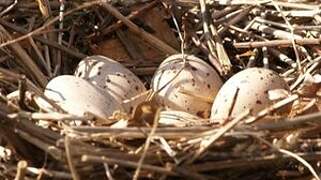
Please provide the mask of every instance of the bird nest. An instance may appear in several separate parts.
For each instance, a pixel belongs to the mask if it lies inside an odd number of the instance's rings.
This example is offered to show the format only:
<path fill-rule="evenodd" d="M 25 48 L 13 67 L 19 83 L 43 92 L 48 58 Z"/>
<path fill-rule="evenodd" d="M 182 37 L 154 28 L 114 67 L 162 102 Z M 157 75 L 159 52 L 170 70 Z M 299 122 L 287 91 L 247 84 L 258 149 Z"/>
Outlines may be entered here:
<path fill-rule="evenodd" d="M 1 12 L 0 27 L 1 36 L 0 81 L 0 123 L 1 144 L 0 151 L 1 163 L 0 174 L 3 179 L 172 179 L 180 178 L 201 179 L 320 179 L 321 142 L 320 138 L 320 68 L 321 60 L 320 37 L 320 6 L 318 2 L 306 0 L 290 1 L 282 0 L 261 1 L 231 0 L 227 1 L 219 0 L 190 0 L 158 1 L 146 0 L 126 1 L 116 0 L 106 1 L 102 0 L 92 1 L 79 0 L 71 1 L 22 1 L 13 0 L 0 3 Z M 277 89 L 268 93 L 271 103 L 258 110 L 253 107 L 246 108 L 236 115 L 230 116 L 242 89 L 237 90 L 228 109 L 228 117 L 215 122 L 207 115 L 169 108 L 157 102 L 158 90 L 153 89 L 151 83 L 154 74 L 162 61 L 170 55 L 179 53 L 184 54 L 192 54 L 211 66 L 220 77 L 224 83 L 238 72 L 251 67 L 259 67 L 273 70 L 287 83 L 288 89 Z M 49 80 L 61 75 L 73 74 L 79 62 L 88 55 L 101 55 L 115 60 L 139 77 L 149 91 L 144 92 L 123 102 L 131 102 L 140 97 L 145 97 L 128 112 L 121 111 L 116 109 L 110 116 L 102 117 L 90 112 L 76 114 L 71 113 L 44 93 Z M 210 106 L 215 99 L 206 97 L 201 93 L 192 97 L 209 100 Z M 170 85 L 186 66 L 182 66 L 175 77 L 164 86 Z M 49 109 L 43 108 L 39 100 L 50 105 Z M 255 81 L 251 85 L 255 88 Z M 191 92 L 184 93 L 191 96 Z M 198 106 L 196 100 L 194 106 Z"/>

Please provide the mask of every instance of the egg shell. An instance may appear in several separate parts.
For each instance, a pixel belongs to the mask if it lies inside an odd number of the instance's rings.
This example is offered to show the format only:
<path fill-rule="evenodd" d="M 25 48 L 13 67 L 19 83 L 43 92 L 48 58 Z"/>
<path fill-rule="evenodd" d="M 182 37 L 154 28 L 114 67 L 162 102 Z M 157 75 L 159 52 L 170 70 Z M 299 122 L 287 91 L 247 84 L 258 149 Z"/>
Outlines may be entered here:
<path fill-rule="evenodd" d="M 166 111 L 161 111 L 159 117 L 159 123 L 160 125 L 169 126 L 182 127 L 186 127 L 192 125 L 198 124 L 200 121 L 201 120 L 200 117 L 193 115 L 183 111 L 169 110 L 164 110 Z"/>
<path fill-rule="evenodd" d="M 141 81 L 136 75 L 126 68 L 121 64 L 109 58 L 102 56 L 97 55 L 93 56 L 90 56 L 82 60 L 78 65 L 74 73 L 76 77 L 80 77 L 87 80 L 91 83 L 107 92 L 111 95 L 120 103 L 124 102 L 123 101 L 136 96 L 146 91 L 146 89 L 144 85 Z M 137 104 L 139 104 L 141 100 L 133 101 L 129 104 L 126 104 L 124 107 L 127 112 L 131 112 Z"/>
<path fill-rule="evenodd" d="M 48 83 L 44 92 L 45 96 L 54 101 L 64 110 L 69 113 L 75 115 L 82 115 L 86 112 L 89 112 L 101 118 L 105 118 L 111 116 L 115 110 L 122 110 L 122 108 L 118 102 L 114 98 L 108 94 L 96 88 L 91 84 L 85 80 L 81 78 L 76 77 L 69 75 L 63 75 L 54 78 Z"/>
<path fill-rule="evenodd" d="M 184 65 L 183 56 L 182 54 L 177 54 L 169 57 L 164 60 L 156 71 L 152 81 L 152 89 L 157 92 L 156 100 L 159 105 L 167 108 L 173 110 L 185 111 L 203 118 L 207 118 L 209 117 L 213 99 L 217 93 L 222 84 L 221 78 L 212 67 L 202 60 L 192 55 L 185 55 L 186 63 L 186 67 L 179 73 Z"/>
<path fill-rule="evenodd" d="M 283 78 L 281 77 L 275 72 L 271 70 L 263 68 L 250 68 L 239 72 L 226 81 L 218 93 L 213 104 L 212 108 L 211 117 L 212 121 L 222 123 L 228 118 L 229 111 L 230 111 L 237 88 L 239 88 L 239 91 L 236 97 L 232 112 L 231 113 L 231 118 L 235 117 L 245 110 L 251 109 L 253 114 L 254 114 L 274 103 L 270 100 L 268 95 L 268 91 L 276 89 L 282 89 L 289 90 L 289 87 Z"/>

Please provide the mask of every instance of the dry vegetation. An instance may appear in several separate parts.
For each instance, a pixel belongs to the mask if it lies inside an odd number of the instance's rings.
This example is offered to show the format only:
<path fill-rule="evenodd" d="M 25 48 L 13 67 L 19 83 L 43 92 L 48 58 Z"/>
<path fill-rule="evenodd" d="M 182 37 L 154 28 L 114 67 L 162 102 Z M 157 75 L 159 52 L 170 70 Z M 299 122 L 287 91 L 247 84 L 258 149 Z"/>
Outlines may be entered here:
<path fill-rule="evenodd" d="M 1 154 L 0 173 L 2 179 L 178 179 L 320 179 L 321 161 L 321 145 L 320 80 L 321 50 L 320 46 L 321 18 L 319 1 L 309 0 L 179 0 L 111 0 L 107 2 L 103 0 L 94 1 L 88 0 L 0 0 L 0 38 L 0 116 Z M 216 124 L 206 119 L 183 119 L 165 126 L 159 120 L 167 120 L 152 100 L 140 104 L 131 115 L 117 112 L 111 117 L 99 120 L 91 114 L 75 115 L 65 113 L 59 106 L 43 95 L 44 88 L 51 78 L 64 74 L 72 74 L 80 60 L 89 55 L 100 54 L 118 61 L 140 77 L 148 89 L 152 77 L 161 62 L 168 56 L 179 52 L 192 54 L 211 64 L 225 81 L 234 74 L 248 67 L 262 67 L 269 68 L 279 73 L 289 85 L 291 92 L 276 91 L 273 105 L 251 115 L 251 109 L 246 110 L 238 116 L 222 124 Z M 55 112 L 46 112 L 36 103 L 39 96 L 45 99 L 55 107 Z M 285 106 L 292 108 L 288 115 L 274 116 L 274 112 Z M 257 123 L 266 116 L 271 116 L 276 121 Z M 83 121 L 83 125 L 74 125 L 74 120 Z"/>

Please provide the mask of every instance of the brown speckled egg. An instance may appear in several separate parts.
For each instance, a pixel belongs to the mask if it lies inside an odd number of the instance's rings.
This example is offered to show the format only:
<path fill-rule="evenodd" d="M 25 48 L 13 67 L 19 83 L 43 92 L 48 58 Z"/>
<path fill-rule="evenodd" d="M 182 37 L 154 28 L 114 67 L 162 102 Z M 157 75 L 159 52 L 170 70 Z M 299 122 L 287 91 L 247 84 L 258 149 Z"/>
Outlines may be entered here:
<path fill-rule="evenodd" d="M 121 64 L 107 57 L 101 56 L 95 55 L 97 56 L 91 56 L 84 59 L 80 62 L 75 72 L 75 76 L 83 78 L 112 95 L 120 104 L 125 100 L 126 100 L 140 94 L 146 91 L 146 89 L 144 85 L 136 75 L 126 68 Z M 124 107 L 127 112 L 129 112 L 140 102 L 134 101 L 132 103 L 128 104 Z"/>
<path fill-rule="evenodd" d="M 71 114 L 80 116 L 87 112 L 97 115 L 99 117 L 104 118 L 108 117 L 112 115 L 114 111 L 118 110 L 122 110 L 121 106 L 113 97 L 106 93 L 98 89 L 84 79 L 76 77 L 69 75 L 63 75 L 54 78 L 48 83 L 44 92 L 44 95 L 50 99 L 56 102 L 62 109 Z M 50 109 L 50 107 L 47 108 Z"/>
<path fill-rule="evenodd" d="M 235 117 L 245 110 L 251 109 L 253 114 L 254 114 L 267 107 L 273 103 L 269 98 L 268 91 L 275 89 L 282 89 L 289 90 L 288 86 L 284 79 L 280 77 L 277 73 L 271 70 L 263 68 L 249 68 L 238 73 L 233 76 L 229 79 L 224 84 L 218 93 L 213 104 L 212 108 L 211 117 L 212 121 L 221 123 L 228 118 L 228 114 L 230 109 L 232 105 L 233 100 L 237 88 L 240 88 L 235 101 L 234 107 L 231 113 L 231 118 Z"/>
<path fill-rule="evenodd" d="M 213 68 L 201 59 L 191 55 L 185 55 L 186 59 L 186 64 L 183 70 L 179 73 L 185 63 L 182 58 L 182 54 L 177 54 L 169 57 L 162 62 L 155 74 L 152 81 L 152 89 L 157 92 L 156 99 L 158 104 L 172 110 L 185 111 L 203 118 L 207 118 L 209 117 L 212 104 L 214 98 L 222 84 L 221 78 Z"/>

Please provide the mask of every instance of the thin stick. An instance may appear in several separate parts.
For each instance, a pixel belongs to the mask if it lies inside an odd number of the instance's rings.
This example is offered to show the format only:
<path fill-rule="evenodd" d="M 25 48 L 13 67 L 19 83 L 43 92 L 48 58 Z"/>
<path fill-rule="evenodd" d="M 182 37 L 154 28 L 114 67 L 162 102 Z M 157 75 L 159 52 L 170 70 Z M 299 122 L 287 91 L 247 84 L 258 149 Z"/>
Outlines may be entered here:
<path fill-rule="evenodd" d="M 320 66 L 321 62 L 321 56 L 318 57 L 313 60 L 313 64 L 305 71 L 305 74 L 300 75 L 294 83 L 290 86 L 290 90 L 293 90 L 303 81 L 307 74 L 311 74 L 316 68 Z"/>
<path fill-rule="evenodd" d="M 254 137 L 258 139 L 269 146 L 273 149 L 279 152 L 287 155 L 295 159 L 301 163 L 306 167 L 307 167 L 313 176 L 318 180 L 320 180 L 320 178 L 319 176 L 314 169 L 306 160 L 302 158 L 298 155 L 287 150 L 280 148 L 277 147 L 266 140 L 258 136 L 253 134 L 249 134 L 249 135 Z"/>
<path fill-rule="evenodd" d="M 244 19 L 253 8 L 254 7 L 246 7 L 243 9 L 242 7 L 241 11 L 242 10 L 238 15 L 234 17 L 229 21 L 224 26 L 219 29 L 218 29 L 217 33 L 220 35 L 221 35 L 228 29 L 230 25 L 233 25 L 243 20 L 244 20 Z"/>
<path fill-rule="evenodd" d="M 73 178 L 73 180 L 80 180 L 80 178 L 79 174 L 78 174 L 76 169 L 72 160 L 72 156 L 70 146 L 70 140 L 68 135 L 66 135 L 65 138 L 65 149 L 66 153 L 67 161 L 71 174 Z"/>
<path fill-rule="evenodd" d="M 147 153 L 149 147 L 153 137 L 156 131 L 158 124 L 160 112 L 160 109 L 158 109 L 154 118 L 152 129 L 146 140 L 144 147 L 143 152 L 141 156 L 141 157 L 138 162 L 138 166 L 134 174 L 133 179 L 134 180 L 138 180 L 140 171 L 141 171 L 142 166 Z"/>
<path fill-rule="evenodd" d="M 27 161 L 21 160 L 23 161 L 19 161 L 17 167 L 17 173 L 15 179 L 16 180 L 24 180 L 25 178 L 26 173 L 28 165 Z"/>
<path fill-rule="evenodd" d="M 72 177 L 69 173 L 61 171 L 50 170 L 42 168 L 40 169 L 33 167 L 28 167 L 27 169 L 27 173 L 30 174 L 35 175 L 39 175 L 44 174 L 54 179 L 56 178 L 57 179 L 72 179 Z"/>
<path fill-rule="evenodd" d="M 82 121 L 86 121 L 93 120 L 94 118 L 93 116 L 87 115 L 81 116 L 77 116 L 69 114 L 57 113 L 56 112 L 50 113 L 40 113 L 36 112 L 34 113 L 22 111 L 17 112 L 19 113 L 8 114 L 8 117 L 13 119 L 18 118 L 22 118 L 38 120 L 58 121 L 75 121 L 73 120 Z"/>
<path fill-rule="evenodd" d="M 279 153 L 280 152 L 294 158 L 295 159 L 301 163 L 306 167 L 308 168 L 308 169 L 314 177 L 315 179 L 320 180 L 320 176 L 318 175 L 314 169 L 306 160 L 302 158 L 298 155 L 294 153 L 284 149 L 279 149 Z"/>
<path fill-rule="evenodd" d="M 274 0 L 271 0 L 271 2 L 275 8 L 281 15 L 283 19 L 289 28 L 291 33 L 291 41 L 293 49 L 295 53 L 296 58 L 297 68 L 300 73 L 304 73 L 302 71 L 301 63 L 300 62 L 300 58 L 295 42 L 294 29 L 283 13 L 279 6 L 276 4 Z"/>
<path fill-rule="evenodd" d="M 62 30 L 64 25 L 63 22 L 64 18 L 63 14 L 65 9 L 65 0 L 59 0 L 60 4 L 59 13 L 59 30 Z M 54 71 L 54 75 L 59 74 L 60 68 L 61 70 L 62 62 L 62 52 L 59 50 L 58 49 L 57 56 L 57 63 Z M 63 32 L 59 32 L 58 35 L 58 44 L 60 45 L 62 44 Z"/>
<path fill-rule="evenodd" d="M 130 20 L 131 20 L 145 12 L 149 9 L 155 7 L 153 6 L 157 5 L 159 1 L 155 0 L 157 1 L 153 1 L 149 3 L 148 3 L 137 10 L 133 12 L 127 16 L 125 17 Z M 110 33 L 123 26 L 124 24 L 124 22 L 120 20 L 115 23 L 109 26 L 102 30 L 101 34 L 100 35 L 104 36 L 109 34 Z"/>
<path fill-rule="evenodd" d="M 201 9 L 202 16 L 203 22 L 203 27 L 205 35 L 207 38 L 209 49 L 213 57 L 218 58 L 218 62 L 219 61 L 222 68 L 220 68 L 225 75 L 229 73 L 231 69 L 231 63 L 229 58 L 222 43 L 222 41 L 216 29 L 213 24 L 208 24 L 209 22 L 207 16 L 206 5 L 206 1 L 204 0 L 199 0 L 200 5 Z M 213 35 L 214 41 L 212 38 Z M 215 47 L 216 51 L 214 49 Z"/>
<path fill-rule="evenodd" d="M 14 2 L 4 10 L 0 13 L 0 17 L 1 17 L 6 14 L 6 13 L 10 11 L 18 4 L 18 0 L 14 0 Z"/>
<path fill-rule="evenodd" d="M 198 151 L 195 153 L 193 157 L 188 163 L 191 163 L 204 153 L 213 143 L 227 132 L 237 125 L 240 121 L 247 117 L 250 113 L 250 111 L 248 110 L 242 113 L 237 117 L 232 120 L 222 127 L 214 134 L 209 136 L 202 140 L 201 145 Z"/>
<path fill-rule="evenodd" d="M 294 94 L 282 100 L 281 100 L 274 104 L 260 111 L 253 117 L 251 117 L 245 120 L 246 123 L 253 123 L 261 119 L 267 115 L 273 112 L 274 112 L 282 107 L 283 107 L 293 102 L 299 98 L 300 97 L 296 94 Z"/>
<path fill-rule="evenodd" d="M 135 162 L 116 159 L 102 156 L 95 156 L 87 155 L 83 155 L 80 159 L 84 162 L 96 162 L 113 164 L 117 164 L 123 166 L 134 168 L 137 168 L 139 164 Z M 171 175 L 173 176 L 177 176 L 178 174 L 169 170 L 165 168 L 152 165 L 148 165 L 144 164 L 140 166 L 142 167 L 140 168 L 149 170 L 163 174 Z"/>
<path fill-rule="evenodd" d="M 234 94 L 232 101 L 230 108 L 229 106 L 228 117 L 230 117 L 231 116 L 234 109 L 235 105 L 238 95 L 240 89 L 241 88 L 237 87 Z"/>
<path fill-rule="evenodd" d="M 43 33 L 41 32 L 45 30 L 46 30 L 47 27 L 52 25 L 59 20 L 60 16 L 57 16 L 55 17 L 42 26 L 38 28 L 33 31 L 26 34 L 15 39 L 9 40 L 7 42 L 3 43 L 0 44 L 0 48 L 2 48 L 11 44 L 16 43 L 34 35 Z M 63 14 L 63 16 L 66 16 L 71 14 L 76 11 L 90 7 L 96 5 L 100 4 L 102 0 L 95 0 L 97 1 L 87 2 L 86 2 L 79 6 Z"/>
<path fill-rule="evenodd" d="M 247 48 L 261 48 L 265 46 L 268 47 L 277 47 L 275 46 L 282 47 L 289 47 L 293 45 L 291 40 L 272 40 L 268 41 L 261 41 L 247 42 L 235 43 L 233 44 L 235 48 L 240 48 L 238 49 Z M 305 38 L 301 39 L 296 39 L 294 40 L 297 45 L 320 45 L 321 41 L 321 39 L 308 38 Z"/>
<path fill-rule="evenodd" d="M 9 45 L 10 49 L 21 59 L 21 62 L 20 62 L 28 72 L 32 78 L 34 78 L 36 81 L 41 87 L 45 87 L 46 83 L 47 85 L 47 80 L 45 76 L 37 65 L 27 53 L 21 46 L 19 43 L 14 43 Z M 0 26 L 0 30 L 3 35 L 5 39 L 10 41 L 12 38 L 8 31 L 1 25 Z"/>
<path fill-rule="evenodd" d="M 248 0 L 235 0 L 227 1 L 217 0 L 213 0 L 216 2 L 221 5 L 256 5 L 273 6 L 271 0 L 250 1 Z M 320 6 L 316 5 L 302 3 L 282 2 L 276 1 L 278 2 L 275 2 L 276 5 L 289 8 L 301 9 L 314 10 L 318 10 Z"/>
<path fill-rule="evenodd" d="M 118 10 L 109 4 L 105 2 L 103 2 L 102 5 L 107 11 L 120 20 L 123 21 L 123 22 L 129 29 L 151 45 L 167 54 L 176 54 L 177 52 L 177 50 L 176 50 L 156 37 L 149 33 L 148 33 L 139 27 L 127 18 L 121 14 Z"/>
<path fill-rule="evenodd" d="M 110 170 L 108 163 L 104 163 L 103 162 L 106 173 L 106 175 L 108 179 L 109 180 L 114 180 L 114 178 L 113 178 L 111 173 Z"/>
<path fill-rule="evenodd" d="M 52 47 L 57 49 L 63 51 L 63 52 L 81 59 L 85 57 L 86 57 L 86 55 L 79 52 L 77 52 L 73 51 L 70 47 L 68 48 L 62 45 L 60 45 L 56 42 L 47 40 L 47 39 L 37 36 L 36 36 L 32 38 L 42 43 L 47 45 L 52 46 Z M 18 33 L 25 34 L 29 32 L 24 29 L 24 28 L 17 26 L 14 24 L 8 22 L 3 19 L 0 19 L 0 23 L 4 26 L 8 28 L 18 32 Z"/>
<path fill-rule="evenodd" d="M 37 55 L 40 61 L 40 62 L 43 66 L 47 72 L 48 76 L 51 77 L 51 73 L 50 68 L 46 62 L 46 61 L 38 47 L 34 41 L 32 37 L 30 37 L 28 38 L 29 42 L 33 48 Z"/>
<path fill-rule="evenodd" d="M 261 131 L 265 130 L 268 131 L 278 131 L 293 130 L 299 128 L 305 128 L 309 125 L 320 125 L 321 112 L 316 112 L 318 113 L 314 113 L 300 116 L 293 118 L 287 118 L 276 123 L 269 123 L 259 124 L 254 126 L 254 130 Z"/>

